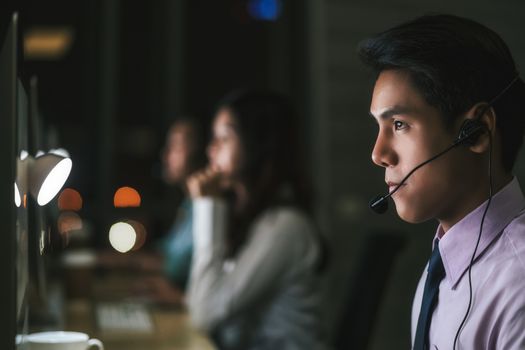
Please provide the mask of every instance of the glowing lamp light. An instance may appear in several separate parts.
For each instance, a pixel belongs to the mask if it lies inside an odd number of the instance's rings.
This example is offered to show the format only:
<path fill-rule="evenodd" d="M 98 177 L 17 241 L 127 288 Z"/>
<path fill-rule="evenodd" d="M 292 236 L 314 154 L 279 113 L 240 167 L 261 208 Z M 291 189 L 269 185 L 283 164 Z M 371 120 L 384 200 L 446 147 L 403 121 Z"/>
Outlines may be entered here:
<path fill-rule="evenodd" d="M 136 189 L 129 187 L 121 187 L 115 192 L 114 199 L 114 205 L 116 208 L 131 207 L 140 207 L 141 203 L 141 199 L 140 195 Z"/>
<path fill-rule="evenodd" d="M 22 152 L 17 162 L 17 168 L 15 194 L 15 204 L 18 202 L 17 191 L 22 202 L 22 198 L 25 206 L 26 193 L 30 192 L 40 206 L 45 205 L 55 197 L 68 178 L 72 168 L 72 162 L 70 158 L 65 158 L 55 154 L 43 154 L 34 158 L 28 155 L 27 152 Z"/>
<path fill-rule="evenodd" d="M 65 211 L 80 211 L 83 205 L 83 201 L 81 196 L 79 192 L 71 188 L 65 188 L 60 194 L 58 198 L 58 206 L 60 210 Z"/>
<path fill-rule="evenodd" d="M 30 162 L 28 159 L 29 155 L 27 151 L 22 150 L 17 160 L 16 169 L 16 177 L 14 185 L 14 198 L 16 207 L 20 207 L 21 204 L 26 192 L 27 184 L 27 176 L 28 172 L 27 169 Z"/>
<path fill-rule="evenodd" d="M 47 154 L 35 159 L 30 175 L 30 192 L 35 195 L 38 204 L 41 206 L 45 205 L 51 201 L 58 193 L 68 178 L 72 168 L 72 162 L 70 158 L 66 158 L 53 154 Z"/>
<path fill-rule="evenodd" d="M 124 222 L 119 222 L 112 225 L 109 232 L 109 240 L 112 247 L 119 252 L 125 253 L 131 250 L 134 246 L 137 240 L 137 235 L 133 226 L 128 223 Z"/>
<path fill-rule="evenodd" d="M 258 20 L 269 21 L 276 21 L 279 17 L 281 13 L 281 0 L 250 0 L 247 5 L 249 14 L 254 18 Z"/>
<path fill-rule="evenodd" d="M 20 206 L 22 203 L 22 199 L 20 191 L 15 181 L 14 186 L 14 199 L 16 207 L 20 207 Z"/>

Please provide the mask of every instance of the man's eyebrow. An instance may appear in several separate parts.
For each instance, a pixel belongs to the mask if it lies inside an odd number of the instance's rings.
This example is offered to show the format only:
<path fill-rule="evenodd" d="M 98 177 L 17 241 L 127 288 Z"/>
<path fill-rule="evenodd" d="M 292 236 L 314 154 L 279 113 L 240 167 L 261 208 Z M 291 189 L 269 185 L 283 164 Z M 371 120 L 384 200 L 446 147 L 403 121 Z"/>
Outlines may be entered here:
<path fill-rule="evenodd" d="M 379 116 L 377 116 L 377 117 L 370 112 L 369 113 L 370 116 L 375 119 L 379 119 L 384 120 L 389 119 L 396 115 L 404 114 L 408 114 L 410 113 L 410 109 L 406 107 L 402 106 L 394 106 L 386 109 L 381 112 Z"/>

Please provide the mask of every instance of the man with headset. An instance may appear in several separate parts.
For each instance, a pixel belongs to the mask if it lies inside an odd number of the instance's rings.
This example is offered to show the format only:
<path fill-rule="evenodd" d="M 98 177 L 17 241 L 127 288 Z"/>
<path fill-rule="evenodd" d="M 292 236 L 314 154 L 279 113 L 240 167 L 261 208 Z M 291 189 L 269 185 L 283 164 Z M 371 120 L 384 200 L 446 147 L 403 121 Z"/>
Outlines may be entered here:
<path fill-rule="evenodd" d="M 525 125 L 525 86 L 507 46 L 495 32 L 474 21 L 449 15 L 434 15 L 421 17 L 381 33 L 361 43 L 359 53 L 362 60 L 377 72 L 370 110 L 378 125 L 378 133 L 372 156 L 373 162 L 384 168 L 389 193 L 373 200 L 370 207 L 379 213 L 386 210 L 389 196 L 394 200 L 398 215 L 404 220 L 415 223 L 437 218 L 439 224 L 432 246 L 432 255 L 419 283 L 413 302 L 412 321 L 412 349 L 525 349 L 525 199 L 512 170 L 522 143 Z"/>

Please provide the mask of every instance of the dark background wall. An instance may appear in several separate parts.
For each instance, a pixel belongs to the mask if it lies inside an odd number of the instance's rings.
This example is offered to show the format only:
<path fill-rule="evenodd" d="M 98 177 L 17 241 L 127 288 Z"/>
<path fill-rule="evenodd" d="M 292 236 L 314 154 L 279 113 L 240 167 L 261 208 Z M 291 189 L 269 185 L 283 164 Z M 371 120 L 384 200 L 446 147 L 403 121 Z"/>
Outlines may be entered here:
<path fill-rule="evenodd" d="M 111 215 L 113 192 L 120 186 L 128 185 L 137 188 L 143 197 L 143 209 L 153 228 L 150 232 L 154 237 L 159 229 L 157 224 L 172 213 L 161 176 L 160 154 L 167 126 L 182 114 L 194 114 L 206 123 L 211 119 L 215 103 L 226 93 L 237 88 L 270 88 L 288 95 L 302 114 L 305 109 L 303 105 L 305 90 L 302 58 L 304 7 L 299 3 L 275 1 L 282 6 L 275 21 L 255 18 L 248 10 L 248 0 L 207 1 L 182 1 L 159 0 L 155 2 L 107 0 L 73 2 L 62 0 L 47 2 L 22 0 L 12 2 L 10 8 L 19 10 L 21 37 L 36 28 L 69 28 L 74 36 L 73 45 L 63 57 L 51 59 L 27 56 L 21 67 L 27 81 L 33 74 L 39 78 L 39 100 L 47 149 L 59 144 L 70 151 L 75 164 L 68 185 L 79 190 L 85 199 L 85 215 L 93 219 L 96 235 L 103 234 Z M 7 9 L 1 14 L 7 19 L 9 13 Z M 97 241 L 105 241 L 105 237 L 97 237 Z"/>
<path fill-rule="evenodd" d="M 525 4 L 519 0 L 490 1 L 414 0 L 376 1 L 372 0 L 281 0 L 282 10 L 275 22 L 254 19 L 247 11 L 248 0 L 188 0 L 126 1 L 122 0 L 48 1 L 25 0 L 11 3 L 2 12 L 2 21 L 14 8 L 19 9 L 22 35 L 36 26 L 67 26 L 74 31 L 73 45 L 66 55 L 57 60 L 27 59 L 22 63 L 26 77 L 36 74 L 39 79 L 39 101 L 48 148 L 60 145 L 70 151 L 75 166 L 66 186 L 78 189 L 84 198 L 82 217 L 90 224 L 94 245 L 107 246 L 107 227 L 116 214 L 112 208 L 113 193 L 117 187 L 127 185 L 137 188 L 144 198 L 141 213 L 152 239 L 161 234 L 172 217 L 171 198 L 160 178 L 160 153 L 167 125 L 180 114 L 195 114 L 205 121 L 210 119 L 214 103 L 231 89 L 241 87 L 268 87 L 289 95 L 303 120 L 301 128 L 308 142 L 305 152 L 309 157 L 317 195 L 317 218 L 331 248 L 332 264 L 325 282 L 325 326 L 334 335 L 346 295 L 356 287 L 352 282 L 366 240 L 373 231 L 399 232 L 406 245 L 389 272 L 384 298 L 379 303 L 377 321 L 373 328 L 370 349 L 408 349 L 411 298 L 429 251 L 435 224 L 407 225 L 396 218 L 394 211 L 380 217 L 366 210 L 369 198 L 384 191 L 383 172 L 371 164 L 370 155 L 376 130 L 368 115 L 372 77 L 356 58 L 356 45 L 365 37 L 405 20 L 430 12 L 452 13 L 478 20 L 497 31 L 509 45 L 519 66 L 525 70 L 525 44 L 523 40 Z M 525 162 L 522 155 L 515 170 L 525 185 Z"/>

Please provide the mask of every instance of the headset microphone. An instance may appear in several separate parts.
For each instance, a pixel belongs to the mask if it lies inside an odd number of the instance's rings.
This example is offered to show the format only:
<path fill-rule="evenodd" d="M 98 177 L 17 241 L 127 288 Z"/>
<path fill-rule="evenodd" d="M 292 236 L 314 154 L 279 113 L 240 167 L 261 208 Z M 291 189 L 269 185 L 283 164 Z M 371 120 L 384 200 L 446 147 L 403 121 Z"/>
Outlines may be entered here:
<path fill-rule="evenodd" d="M 436 155 L 418 165 L 408 173 L 394 189 L 394 190 L 383 196 L 380 195 L 376 197 L 369 202 L 369 206 L 375 213 L 382 214 L 388 209 L 388 200 L 405 182 L 416 170 L 425 165 L 438 158 L 457 146 L 464 143 L 471 145 L 475 144 L 478 138 L 486 129 L 485 125 L 481 122 L 480 118 L 487 110 L 493 106 L 496 101 L 508 91 L 519 78 L 519 73 L 517 73 L 507 86 L 496 95 L 474 119 L 466 119 L 461 126 L 457 139 L 447 148 Z"/>
<path fill-rule="evenodd" d="M 378 214 L 382 214 L 386 212 L 388 208 L 388 200 L 405 182 L 413 173 L 421 167 L 440 157 L 459 145 L 466 143 L 470 145 L 474 144 L 481 133 L 486 129 L 484 124 L 477 118 L 475 119 L 469 119 L 465 120 L 460 129 L 457 139 L 448 147 L 444 150 L 413 168 L 392 191 L 385 195 L 380 195 L 372 199 L 369 203 L 369 207 Z M 489 104 L 479 115 L 483 115 L 490 106 Z"/>
<path fill-rule="evenodd" d="M 375 212 L 378 214 L 382 214 L 386 212 L 388 209 L 388 197 L 392 195 L 394 193 L 389 193 L 385 196 L 379 195 L 371 200 L 369 203 L 369 207 Z"/>

